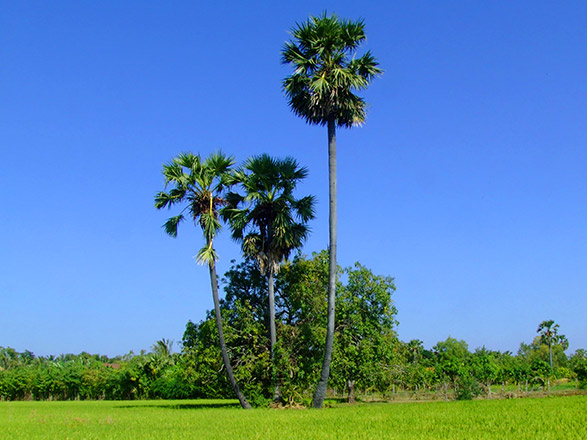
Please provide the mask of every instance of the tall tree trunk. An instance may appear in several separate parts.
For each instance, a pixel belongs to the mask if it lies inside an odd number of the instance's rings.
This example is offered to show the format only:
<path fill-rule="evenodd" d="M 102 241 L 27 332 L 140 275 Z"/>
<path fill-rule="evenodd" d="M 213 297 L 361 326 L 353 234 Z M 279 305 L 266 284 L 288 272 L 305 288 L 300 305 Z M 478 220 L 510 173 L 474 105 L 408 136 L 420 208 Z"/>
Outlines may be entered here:
<path fill-rule="evenodd" d="M 552 344 L 549 340 L 549 360 L 551 370 L 553 368 L 552 353 Z"/>
<path fill-rule="evenodd" d="M 216 272 L 214 261 L 209 264 L 209 270 L 213 296 L 215 313 L 218 332 L 223 361 L 226 369 L 229 380 L 238 399 L 243 409 L 251 409 L 251 405 L 247 401 L 245 397 L 240 390 L 235 378 L 229 359 L 223 333 L 222 324 L 222 320 L 219 303 L 218 288 Z"/>
<path fill-rule="evenodd" d="M 329 270 L 327 324 L 327 330 L 324 356 L 320 378 L 317 384 L 314 395 L 312 404 L 313 408 L 321 408 L 325 397 L 329 375 L 332 355 L 335 323 L 335 296 L 336 292 L 337 252 L 337 186 L 336 163 L 336 134 L 335 119 L 332 115 L 328 120 L 328 146 L 329 168 Z"/>
<path fill-rule="evenodd" d="M 268 282 L 269 315 L 270 350 L 270 354 L 272 373 L 271 371 L 272 383 L 274 387 L 274 401 L 278 402 L 282 400 L 278 382 L 275 373 L 275 366 L 274 361 L 275 353 L 276 337 L 275 314 L 274 278 L 273 270 L 269 269 L 267 274 Z"/>

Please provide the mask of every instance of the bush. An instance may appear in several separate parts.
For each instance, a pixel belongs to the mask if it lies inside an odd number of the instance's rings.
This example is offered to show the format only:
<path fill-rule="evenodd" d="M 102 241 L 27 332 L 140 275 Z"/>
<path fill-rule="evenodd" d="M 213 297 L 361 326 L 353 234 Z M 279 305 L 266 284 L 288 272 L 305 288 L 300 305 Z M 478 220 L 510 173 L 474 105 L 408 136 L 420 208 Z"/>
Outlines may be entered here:
<path fill-rule="evenodd" d="M 479 383 L 470 375 L 466 374 L 460 377 L 457 383 L 456 391 L 455 396 L 457 400 L 471 400 L 476 397 L 482 394 L 483 390 Z"/>

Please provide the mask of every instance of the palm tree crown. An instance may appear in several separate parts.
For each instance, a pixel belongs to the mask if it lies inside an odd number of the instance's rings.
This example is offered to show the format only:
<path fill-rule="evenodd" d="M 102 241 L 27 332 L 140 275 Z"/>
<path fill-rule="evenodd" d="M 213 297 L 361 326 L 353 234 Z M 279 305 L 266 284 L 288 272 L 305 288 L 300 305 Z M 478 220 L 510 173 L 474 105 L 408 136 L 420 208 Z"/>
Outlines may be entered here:
<path fill-rule="evenodd" d="M 168 219 L 164 225 L 165 230 L 171 237 L 176 237 L 179 223 L 185 220 L 185 212 L 201 227 L 207 244 L 198 253 L 197 258 L 200 263 L 209 263 L 217 260 L 217 256 L 213 247 L 213 240 L 221 226 L 219 220 L 219 209 L 227 203 L 221 196 L 226 184 L 226 174 L 234 163 L 234 159 L 219 152 L 211 155 L 204 161 L 197 155 L 190 153 L 182 153 L 171 162 L 163 166 L 163 173 L 165 180 L 165 189 L 170 183 L 175 186 L 168 192 L 160 191 L 155 198 L 155 207 L 159 209 L 185 203 L 186 205 L 179 214 Z"/>
<path fill-rule="evenodd" d="M 249 257 L 256 258 L 262 273 L 278 273 L 280 262 L 289 257 L 291 251 L 301 246 L 309 233 L 307 222 L 314 217 L 314 196 L 307 196 L 297 200 L 292 194 L 297 182 L 306 177 L 308 173 L 305 167 L 300 168 L 295 160 L 289 157 L 283 160 L 273 158 L 265 154 L 248 159 L 241 169 L 237 170 L 231 177 L 231 183 L 240 185 L 243 193 L 229 192 L 226 197 L 227 207 L 223 209 L 223 216 L 229 220 L 233 238 L 241 242 L 243 253 Z"/>
<path fill-rule="evenodd" d="M 282 63 L 294 65 L 294 73 L 283 80 L 283 88 L 289 100 L 290 106 L 295 114 L 304 118 L 308 123 L 326 125 L 331 118 L 338 126 L 350 128 L 355 125 L 360 125 L 365 121 L 366 105 L 364 99 L 356 95 L 354 91 L 365 89 L 373 78 L 382 72 L 377 62 L 368 50 L 362 57 L 355 57 L 355 51 L 366 38 L 364 30 L 364 22 L 360 20 L 354 22 L 340 19 L 334 14 L 329 17 L 325 13 L 319 17 L 310 17 L 308 21 L 298 25 L 290 32 L 295 40 L 286 43 L 282 52 Z"/>

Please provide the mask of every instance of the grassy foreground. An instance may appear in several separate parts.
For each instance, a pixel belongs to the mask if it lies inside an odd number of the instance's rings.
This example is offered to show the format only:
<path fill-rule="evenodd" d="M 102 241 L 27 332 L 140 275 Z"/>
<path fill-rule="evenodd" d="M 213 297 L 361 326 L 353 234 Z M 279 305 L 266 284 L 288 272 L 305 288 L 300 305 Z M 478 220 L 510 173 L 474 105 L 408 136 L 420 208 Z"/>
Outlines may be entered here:
<path fill-rule="evenodd" d="M 390 404 L 365 404 L 317 410 L 282 410 L 260 409 L 249 411 L 240 410 L 232 401 L 135 401 L 129 402 L 109 401 L 53 402 L 0 402 L 0 439 L 264 439 L 271 438 L 294 439 L 581 439 L 587 439 L 587 395 L 548 398 L 461 402 L 437 402 Z"/>

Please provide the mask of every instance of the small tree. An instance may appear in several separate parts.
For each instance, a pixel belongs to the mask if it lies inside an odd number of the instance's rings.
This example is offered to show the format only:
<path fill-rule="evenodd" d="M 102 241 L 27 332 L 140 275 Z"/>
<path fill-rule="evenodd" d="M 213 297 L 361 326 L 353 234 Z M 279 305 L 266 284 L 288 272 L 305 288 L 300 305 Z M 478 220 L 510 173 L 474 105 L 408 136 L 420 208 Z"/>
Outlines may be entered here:
<path fill-rule="evenodd" d="M 346 268 L 344 272 L 348 275 L 348 283 L 340 285 L 337 294 L 337 301 L 339 308 L 337 320 L 334 356 L 333 363 L 333 379 L 341 385 L 345 384 L 349 392 L 348 399 L 349 403 L 354 403 L 356 386 L 363 387 L 376 382 L 375 378 L 381 366 L 381 358 L 382 346 L 390 342 L 388 336 L 395 336 L 394 328 L 397 323 L 395 317 L 397 310 L 393 304 L 391 297 L 396 288 L 392 277 L 374 275 L 370 270 L 358 263 L 353 267 Z"/>

